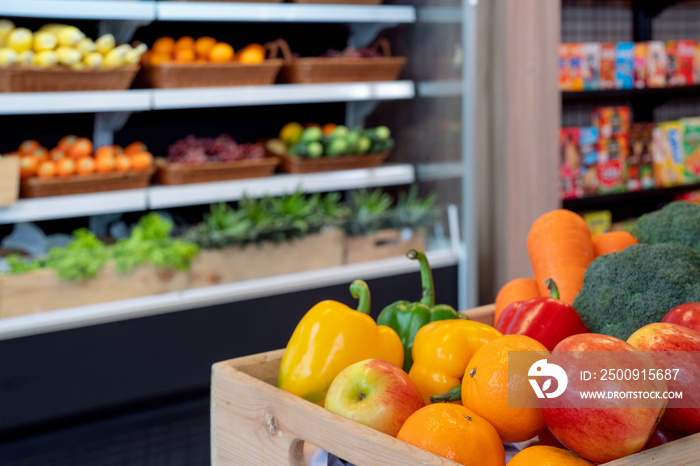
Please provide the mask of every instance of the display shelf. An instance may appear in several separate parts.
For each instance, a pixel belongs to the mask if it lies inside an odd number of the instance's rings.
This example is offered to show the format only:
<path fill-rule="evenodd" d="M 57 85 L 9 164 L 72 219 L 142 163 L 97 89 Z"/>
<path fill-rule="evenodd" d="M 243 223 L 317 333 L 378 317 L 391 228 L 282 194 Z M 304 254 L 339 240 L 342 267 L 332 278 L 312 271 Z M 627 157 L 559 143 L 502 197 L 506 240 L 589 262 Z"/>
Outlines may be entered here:
<path fill-rule="evenodd" d="M 139 298 L 9 318 L 0 319 L 0 340 L 4 340 L 124 320 L 257 298 L 347 283 L 359 278 L 366 280 L 419 271 L 417 262 L 407 260 L 403 257 L 382 260 L 267 278 Z M 458 262 L 458 255 L 449 249 L 426 253 L 432 268 L 455 266 Z"/>
<path fill-rule="evenodd" d="M 675 194 L 700 189 L 700 182 L 694 184 L 690 184 L 664 188 L 660 188 L 637 191 L 595 196 L 591 196 L 574 199 L 568 199 L 562 200 L 562 206 L 567 209 L 580 211 L 585 209 L 603 207 L 607 205 L 621 203 L 627 203 L 638 200 L 642 201 L 655 198 L 660 199 L 671 197 Z"/>
<path fill-rule="evenodd" d="M 666 98 L 668 99 L 695 95 L 700 97 L 700 85 L 692 85 L 690 86 L 667 87 L 661 88 L 627 89 L 599 90 L 585 91 L 568 91 L 562 92 L 562 97 L 564 101 L 572 101 L 600 99 L 617 99 L 643 97 Z"/>
<path fill-rule="evenodd" d="M 265 105 L 334 102 L 348 102 L 355 101 L 409 99 L 414 97 L 415 89 L 412 81 L 384 82 L 299 84 L 282 84 L 269 86 L 245 86 L 210 88 L 153 89 L 153 109 L 164 109 Z"/>
<path fill-rule="evenodd" d="M 86 216 L 109 213 L 142 211 L 147 209 L 147 193 L 146 189 L 130 190 L 49 197 L 30 199 L 21 199 L 11 206 L 5 207 L 0 207 L 0 224 L 6 224 Z"/>
<path fill-rule="evenodd" d="M 419 7 L 417 10 L 417 22 L 422 23 L 436 23 L 457 24 L 461 24 L 463 13 L 461 7 L 441 7 Z"/>
<path fill-rule="evenodd" d="M 63 92 L 42 92 L 0 93 L 0 115 L 39 114 L 107 112 L 120 111 L 143 111 L 151 109 L 151 90 L 129 90 L 125 91 L 85 91 Z"/>
<path fill-rule="evenodd" d="M 462 178 L 463 174 L 463 164 L 460 162 L 438 162 L 434 163 L 417 164 L 416 168 L 416 176 L 419 182 L 446 180 Z"/>
<path fill-rule="evenodd" d="M 297 22 L 308 23 L 313 22 L 336 23 L 412 23 L 416 21 L 416 14 L 414 6 L 396 5 L 344 5 L 316 4 L 286 4 L 206 2 L 157 2 L 156 7 L 156 16 L 159 21 L 211 21 L 250 22 Z"/>
<path fill-rule="evenodd" d="M 155 2 L 151 1 L 125 0 L 20 0 L 16 1 L 0 1 L 0 16 L 7 17 L 55 18 L 97 20 L 141 20 L 150 21 L 154 20 L 156 11 Z"/>
<path fill-rule="evenodd" d="M 421 81 L 417 83 L 417 92 L 419 97 L 453 97 L 462 96 L 462 89 L 463 83 L 459 80 L 434 80 L 430 81 Z"/>
<path fill-rule="evenodd" d="M 264 195 L 279 195 L 293 191 L 298 188 L 306 192 L 319 192 L 408 184 L 415 182 L 415 175 L 413 166 L 409 164 L 391 164 L 375 168 L 346 170 L 304 174 L 284 174 L 271 177 L 174 186 L 153 186 L 148 189 L 149 206 L 154 209 L 191 205 L 199 205 L 217 202 L 240 200 L 243 196 L 256 197 Z"/>

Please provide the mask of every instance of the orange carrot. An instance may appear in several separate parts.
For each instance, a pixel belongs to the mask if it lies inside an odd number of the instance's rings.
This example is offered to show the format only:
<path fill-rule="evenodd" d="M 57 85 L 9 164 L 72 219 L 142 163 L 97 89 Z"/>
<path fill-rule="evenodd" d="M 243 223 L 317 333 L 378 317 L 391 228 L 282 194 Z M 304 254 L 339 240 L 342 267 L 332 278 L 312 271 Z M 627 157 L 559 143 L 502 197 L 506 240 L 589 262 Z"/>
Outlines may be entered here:
<path fill-rule="evenodd" d="M 622 231 L 615 231 L 602 234 L 597 236 L 592 240 L 594 248 L 595 256 L 596 258 L 602 255 L 620 251 L 631 245 L 638 244 L 638 242 L 630 233 Z"/>
<path fill-rule="evenodd" d="M 583 286 L 583 279 L 586 269 L 595 257 L 592 239 L 590 230 L 582 217 L 575 213 L 564 209 L 558 209 L 543 215 L 536 220 L 529 231 L 527 242 L 528 250 L 534 272 L 535 280 L 542 296 L 548 296 L 548 290 L 544 280 L 551 277 L 558 286 L 561 300 L 571 304 L 576 296 Z"/>
<path fill-rule="evenodd" d="M 494 325 L 500 315 L 507 306 L 514 302 L 521 301 L 526 301 L 541 296 L 537 283 L 532 278 L 517 278 L 506 283 L 499 291 L 495 300 L 495 304 Z"/>

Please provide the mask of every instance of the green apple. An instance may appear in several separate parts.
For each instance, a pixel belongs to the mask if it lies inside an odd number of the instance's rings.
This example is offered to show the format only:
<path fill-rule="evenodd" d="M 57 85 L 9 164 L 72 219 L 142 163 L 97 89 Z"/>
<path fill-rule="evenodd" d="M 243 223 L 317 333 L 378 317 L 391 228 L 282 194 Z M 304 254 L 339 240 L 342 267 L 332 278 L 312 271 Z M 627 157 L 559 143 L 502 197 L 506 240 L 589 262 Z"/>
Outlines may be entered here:
<path fill-rule="evenodd" d="M 368 359 L 349 366 L 339 373 L 329 387 L 325 401 L 325 409 L 354 420 L 389 435 L 395 437 L 406 419 L 417 410 L 424 406 L 420 392 L 414 383 L 402 369 L 386 361 L 378 359 Z"/>

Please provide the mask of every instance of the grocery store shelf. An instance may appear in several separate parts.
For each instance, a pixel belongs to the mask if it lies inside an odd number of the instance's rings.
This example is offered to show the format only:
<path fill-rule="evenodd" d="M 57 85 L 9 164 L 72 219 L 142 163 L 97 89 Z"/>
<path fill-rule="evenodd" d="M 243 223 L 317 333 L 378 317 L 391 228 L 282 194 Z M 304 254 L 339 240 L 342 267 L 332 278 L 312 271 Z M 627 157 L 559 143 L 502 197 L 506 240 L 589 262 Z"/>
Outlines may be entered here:
<path fill-rule="evenodd" d="M 431 81 L 419 81 L 417 87 L 419 97 L 456 97 L 462 95 L 464 83 L 459 80 L 433 80 Z"/>
<path fill-rule="evenodd" d="M 338 83 L 322 84 L 282 84 L 269 86 L 244 86 L 209 88 L 153 89 L 153 109 L 166 109 L 216 107 L 329 102 L 346 102 L 355 101 L 409 99 L 414 97 L 415 89 L 412 81 L 393 81 L 385 82 Z"/>
<path fill-rule="evenodd" d="M 151 1 L 116 0 L 23 0 L 0 1 L 0 16 L 44 18 L 62 18 L 96 20 L 145 20 L 150 21 L 155 19 L 155 2 Z"/>
<path fill-rule="evenodd" d="M 156 7 L 156 16 L 159 21 L 182 21 L 279 22 L 300 22 L 304 23 L 315 22 L 338 23 L 412 23 L 416 21 L 416 14 L 414 6 L 396 5 L 354 5 L 259 3 L 194 2 L 157 2 Z"/>
<path fill-rule="evenodd" d="M 568 199 L 562 200 L 562 206 L 567 209 L 579 211 L 591 208 L 603 208 L 615 204 L 621 204 L 628 205 L 633 202 L 647 203 L 651 200 L 672 200 L 675 195 L 681 193 L 700 189 L 700 183 L 661 188 L 649 189 L 637 191 L 595 196 L 590 196 L 574 199 Z"/>
<path fill-rule="evenodd" d="M 219 202 L 240 200 L 243 196 L 256 197 L 264 195 L 278 195 L 291 192 L 298 188 L 306 192 L 320 192 L 371 187 L 407 184 L 414 182 L 415 176 L 413 166 L 409 164 L 390 164 L 375 168 L 346 170 L 331 172 L 277 175 L 272 177 L 218 182 L 173 186 L 154 186 L 148 189 L 149 206 L 154 209 L 191 205 L 198 205 Z"/>
<path fill-rule="evenodd" d="M 100 214 L 137 211 L 147 210 L 147 194 L 145 189 L 138 189 L 78 195 L 57 196 L 31 199 L 21 199 L 11 206 L 5 207 L 0 207 L 0 224 L 6 224 L 86 216 Z"/>
<path fill-rule="evenodd" d="M 0 93 L 0 115 L 33 114 L 71 113 L 84 113 L 122 111 L 142 111 L 151 109 L 151 90 L 128 90 L 126 91 L 86 91 L 64 92 L 38 92 Z"/>
<path fill-rule="evenodd" d="M 461 24 L 463 13 L 462 8 L 458 7 L 419 7 L 417 11 L 417 22 L 422 23 L 432 23 L 455 24 Z"/>
<path fill-rule="evenodd" d="M 668 87 L 660 88 L 628 89 L 598 90 L 584 91 L 568 91 L 562 92 L 562 98 L 566 101 L 573 101 L 595 99 L 628 98 L 643 97 L 666 98 L 673 98 L 691 95 L 700 95 L 700 85 L 691 85 L 689 86 Z"/>
<path fill-rule="evenodd" d="M 215 305 L 346 283 L 358 278 L 365 280 L 418 271 L 418 264 L 403 257 L 399 257 L 377 261 L 343 266 L 249 281 L 120 301 L 3 319 L 0 320 L 0 341 L 27 336 L 125 320 Z M 458 262 L 458 255 L 451 250 L 441 250 L 427 253 L 432 268 L 455 266 Z"/>
<path fill-rule="evenodd" d="M 461 162 L 438 162 L 436 163 L 417 164 L 416 169 L 416 178 L 421 182 L 446 180 L 453 179 L 457 179 L 463 177 L 463 167 Z"/>

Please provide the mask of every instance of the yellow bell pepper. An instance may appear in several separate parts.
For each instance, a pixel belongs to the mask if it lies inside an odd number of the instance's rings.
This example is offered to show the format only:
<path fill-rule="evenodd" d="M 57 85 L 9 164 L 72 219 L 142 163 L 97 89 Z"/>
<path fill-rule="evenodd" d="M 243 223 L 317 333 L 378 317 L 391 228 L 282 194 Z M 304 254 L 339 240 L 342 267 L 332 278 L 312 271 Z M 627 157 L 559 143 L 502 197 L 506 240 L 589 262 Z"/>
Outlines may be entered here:
<path fill-rule="evenodd" d="M 470 320 L 444 320 L 427 324 L 419 330 L 415 337 L 412 352 L 414 363 L 409 373 L 409 377 L 413 380 L 419 389 L 426 404 L 430 404 L 430 396 L 446 393 L 455 386 L 460 385 L 469 361 L 477 350 L 486 343 L 501 336 L 500 332 L 488 325 Z"/>
<path fill-rule="evenodd" d="M 354 310 L 339 302 L 328 300 L 320 302 L 307 312 L 297 326 L 287 346 L 282 360 L 278 377 L 278 387 L 282 389 L 319 405 L 324 406 L 326 393 L 331 383 L 340 372 L 351 364 L 367 359 L 383 359 L 402 368 L 404 355 L 400 338 L 394 330 L 387 326 L 377 326 L 374 320 L 369 316 L 370 306 L 369 290 L 366 283 L 358 279 L 350 285 L 351 295 L 359 299 L 358 310 Z"/>

